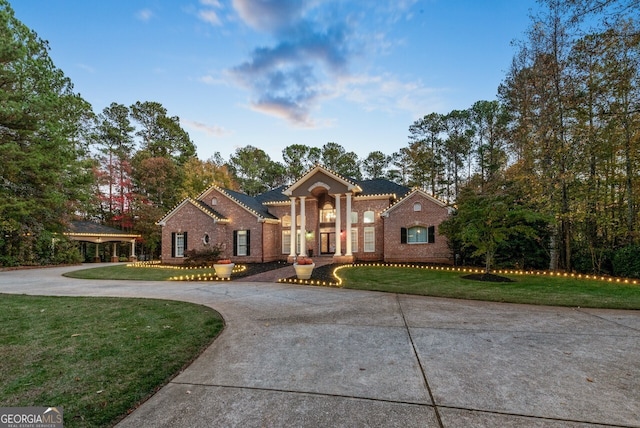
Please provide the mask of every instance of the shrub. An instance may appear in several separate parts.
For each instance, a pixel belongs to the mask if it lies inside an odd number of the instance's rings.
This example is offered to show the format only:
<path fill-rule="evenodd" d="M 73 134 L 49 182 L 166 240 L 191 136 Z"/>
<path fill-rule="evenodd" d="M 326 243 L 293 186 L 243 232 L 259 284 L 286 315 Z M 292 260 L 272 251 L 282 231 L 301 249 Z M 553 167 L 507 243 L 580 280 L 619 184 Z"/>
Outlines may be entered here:
<path fill-rule="evenodd" d="M 613 264 L 614 274 L 618 276 L 634 278 L 640 278 L 640 245 L 629 245 L 616 251 L 613 258 Z"/>
<path fill-rule="evenodd" d="M 210 266 L 217 262 L 221 257 L 223 251 L 220 245 L 216 245 L 206 249 L 198 251 L 196 250 L 189 250 L 185 252 L 185 258 L 184 263 L 186 266 L 197 267 L 201 267 Z"/>

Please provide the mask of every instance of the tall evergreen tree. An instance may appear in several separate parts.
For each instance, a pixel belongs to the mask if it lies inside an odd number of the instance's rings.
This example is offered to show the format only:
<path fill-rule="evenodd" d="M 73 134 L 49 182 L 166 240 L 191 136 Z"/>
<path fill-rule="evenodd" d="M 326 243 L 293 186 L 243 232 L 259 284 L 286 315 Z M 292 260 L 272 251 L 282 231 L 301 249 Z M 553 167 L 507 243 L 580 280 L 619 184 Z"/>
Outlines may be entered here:
<path fill-rule="evenodd" d="M 87 165 L 82 162 L 86 148 L 81 135 L 83 124 L 91 113 L 90 105 L 74 92 L 71 82 L 53 63 L 48 53 L 49 45 L 18 20 L 7 1 L 0 0 L 0 151 L 2 158 L 0 165 L 0 264 L 40 263 L 51 259 L 37 250 L 39 240 L 48 239 L 51 248 L 51 233 L 63 231 L 70 217 L 79 206 L 79 200 L 88 196 L 91 177 Z"/>

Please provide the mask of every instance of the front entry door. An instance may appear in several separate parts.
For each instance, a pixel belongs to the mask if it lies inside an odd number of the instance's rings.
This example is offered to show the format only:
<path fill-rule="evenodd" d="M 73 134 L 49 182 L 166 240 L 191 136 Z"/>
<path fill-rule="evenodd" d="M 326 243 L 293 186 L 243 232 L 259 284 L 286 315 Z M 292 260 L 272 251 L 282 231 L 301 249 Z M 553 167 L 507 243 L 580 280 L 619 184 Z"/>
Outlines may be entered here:
<path fill-rule="evenodd" d="M 320 242 L 321 246 L 320 250 L 322 254 L 331 254 L 335 253 L 335 232 L 320 232 Z"/>

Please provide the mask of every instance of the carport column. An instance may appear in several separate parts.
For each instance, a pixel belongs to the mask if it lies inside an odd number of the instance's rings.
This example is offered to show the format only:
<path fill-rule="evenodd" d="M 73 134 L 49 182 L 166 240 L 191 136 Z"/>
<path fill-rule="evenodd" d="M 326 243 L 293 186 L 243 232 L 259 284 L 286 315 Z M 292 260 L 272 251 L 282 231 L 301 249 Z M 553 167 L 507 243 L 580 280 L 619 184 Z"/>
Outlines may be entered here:
<path fill-rule="evenodd" d="M 306 197 L 301 195 L 300 200 L 300 215 L 301 219 L 300 224 L 300 254 L 303 258 L 307 256 L 306 245 L 306 206 L 305 208 L 306 202 Z"/>
<path fill-rule="evenodd" d="M 112 245 L 112 249 L 111 262 L 116 262 L 119 260 L 117 254 L 117 244 L 115 241 Z"/>
<path fill-rule="evenodd" d="M 131 253 L 130 257 L 133 259 L 137 257 L 135 253 L 135 245 L 136 241 L 137 240 L 133 239 L 131 241 Z"/>
<path fill-rule="evenodd" d="M 346 193 L 346 238 L 345 236 L 346 242 L 346 251 L 345 256 L 352 256 L 351 227 L 351 214 L 352 208 L 351 204 L 352 202 L 351 198 L 352 194 L 350 193 Z"/>
<path fill-rule="evenodd" d="M 98 242 L 96 242 L 96 247 L 95 251 L 94 262 L 101 262 L 100 254 L 99 253 L 99 247 L 100 243 Z"/>
<path fill-rule="evenodd" d="M 336 239 L 336 249 L 335 256 L 342 256 L 341 241 L 341 203 L 340 198 L 341 200 L 341 194 L 339 193 L 334 195 L 335 197 L 335 201 L 336 217 L 335 221 Z"/>
<path fill-rule="evenodd" d="M 291 203 L 291 219 L 290 242 L 290 257 L 296 257 L 296 212 L 295 205 L 296 197 L 290 197 Z"/>

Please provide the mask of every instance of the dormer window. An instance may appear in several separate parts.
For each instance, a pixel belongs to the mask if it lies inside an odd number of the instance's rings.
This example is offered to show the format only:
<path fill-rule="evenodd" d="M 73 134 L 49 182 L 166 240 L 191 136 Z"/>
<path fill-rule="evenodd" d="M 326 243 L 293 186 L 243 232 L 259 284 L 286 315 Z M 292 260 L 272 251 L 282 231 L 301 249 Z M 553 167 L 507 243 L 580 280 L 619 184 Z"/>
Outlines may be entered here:
<path fill-rule="evenodd" d="M 211 200 L 211 204 L 212 206 L 216 206 L 218 203 L 218 199 L 215 197 L 214 196 Z"/>

